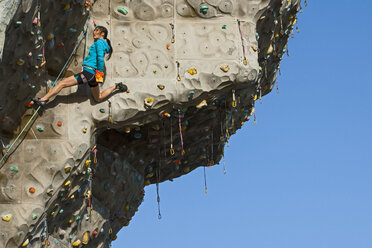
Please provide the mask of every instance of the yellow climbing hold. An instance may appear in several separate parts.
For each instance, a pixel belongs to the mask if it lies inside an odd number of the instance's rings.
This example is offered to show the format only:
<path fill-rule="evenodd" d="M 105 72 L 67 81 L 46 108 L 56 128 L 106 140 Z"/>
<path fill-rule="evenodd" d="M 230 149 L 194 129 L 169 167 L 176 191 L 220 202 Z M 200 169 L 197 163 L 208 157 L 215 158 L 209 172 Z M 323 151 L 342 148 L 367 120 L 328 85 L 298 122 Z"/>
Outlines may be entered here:
<path fill-rule="evenodd" d="M 255 101 L 259 98 L 257 97 L 259 96 L 255 95 L 253 100 Z"/>
<path fill-rule="evenodd" d="M 115 235 L 112 239 L 114 242 L 117 238 L 117 235 Z M 128 222 L 128 224 L 129 224 L 129 223 Z"/>
<path fill-rule="evenodd" d="M 203 101 L 199 103 L 196 107 L 196 108 L 201 109 L 203 107 L 208 105 L 206 101 L 207 100 L 203 100 Z"/>
<path fill-rule="evenodd" d="M 150 97 L 147 98 L 146 99 L 145 97 L 144 102 L 147 107 L 151 107 L 152 106 L 154 102 L 154 98 Z"/>
<path fill-rule="evenodd" d="M 91 164 L 91 160 L 86 160 L 85 162 L 85 166 L 89 166 Z"/>
<path fill-rule="evenodd" d="M 254 52 L 258 51 L 258 47 L 253 45 L 251 47 Z"/>
<path fill-rule="evenodd" d="M 63 185 L 67 187 L 68 186 L 71 184 L 71 181 L 69 180 Z"/>
<path fill-rule="evenodd" d="M 162 90 L 166 87 L 165 86 L 160 84 L 156 86 L 161 90 Z"/>
<path fill-rule="evenodd" d="M 220 69 L 224 72 L 228 72 L 230 68 L 229 69 L 229 65 L 225 64 L 221 66 Z"/>
<path fill-rule="evenodd" d="M 9 214 L 2 216 L 2 220 L 8 222 L 12 219 L 12 214 Z"/>
<path fill-rule="evenodd" d="M 197 74 L 197 72 L 196 68 L 193 67 L 189 69 L 188 72 L 189 74 L 193 75 Z"/>
<path fill-rule="evenodd" d="M 86 231 L 83 235 L 82 242 L 84 245 L 88 244 L 89 238 L 89 236 L 87 232 Z"/>
<path fill-rule="evenodd" d="M 75 241 L 72 245 L 75 247 L 79 246 L 81 243 L 81 242 L 82 241 L 79 240 Z"/>
<path fill-rule="evenodd" d="M 66 165 L 65 168 L 65 173 L 68 173 L 72 168 L 72 166 L 68 165 Z"/>
<path fill-rule="evenodd" d="M 71 219 L 67 222 L 70 224 L 74 221 Z"/>
<path fill-rule="evenodd" d="M 83 133 L 87 133 L 87 128 L 83 128 L 82 131 Z"/>
<path fill-rule="evenodd" d="M 273 47 L 270 43 L 270 45 L 266 53 L 268 55 L 272 53 L 273 51 Z"/>
<path fill-rule="evenodd" d="M 131 130 L 130 127 L 125 127 L 125 133 L 130 133 Z"/>
<path fill-rule="evenodd" d="M 125 208 L 126 211 L 129 211 L 129 205 L 126 205 Z"/>
<path fill-rule="evenodd" d="M 27 239 L 22 245 L 22 247 L 26 247 L 29 243 L 29 239 Z"/>
<path fill-rule="evenodd" d="M 70 9 L 70 4 L 66 4 L 63 10 L 67 10 Z"/>

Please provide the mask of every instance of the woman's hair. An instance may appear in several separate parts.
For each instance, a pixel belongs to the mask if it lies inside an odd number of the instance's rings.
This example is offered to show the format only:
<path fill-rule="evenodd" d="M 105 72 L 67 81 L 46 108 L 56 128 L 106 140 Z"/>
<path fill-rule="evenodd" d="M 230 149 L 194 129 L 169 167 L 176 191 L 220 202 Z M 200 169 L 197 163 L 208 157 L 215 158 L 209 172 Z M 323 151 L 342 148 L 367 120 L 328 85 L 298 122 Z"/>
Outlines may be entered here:
<path fill-rule="evenodd" d="M 101 26 L 97 26 L 96 29 L 97 29 L 101 32 L 104 33 L 104 37 L 103 37 L 107 42 L 110 48 L 109 55 L 107 59 L 109 60 L 110 59 L 113 52 L 113 49 L 110 41 L 107 37 L 108 33 L 108 31 L 105 27 Z"/>

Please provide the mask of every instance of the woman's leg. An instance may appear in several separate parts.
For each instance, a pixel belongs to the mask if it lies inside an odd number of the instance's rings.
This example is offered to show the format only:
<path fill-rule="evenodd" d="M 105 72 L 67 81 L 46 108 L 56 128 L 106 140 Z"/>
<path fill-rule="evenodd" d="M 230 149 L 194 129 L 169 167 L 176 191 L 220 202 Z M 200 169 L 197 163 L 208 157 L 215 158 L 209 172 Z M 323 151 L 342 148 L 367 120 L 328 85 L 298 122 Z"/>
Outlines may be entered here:
<path fill-rule="evenodd" d="M 100 92 L 100 90 L 99 86 L 94 86 L 96 87 L 91 87 L 91 91 L 94 99 L 96 102 L 100 102 L 101 101 L 111 94 L 117 88 L 116 86 L 112 86 L 106 89 L 102 92 Z"/>
<path fill-rule="evenodd" d="M 56 95 L 64 88 L 73 86 L 78 84 L 77 80 L 76 80 L 75 76 L 71 76 L 62 80 L 43 97 L 40 100 L 46 101 L 50 99 L 52 97 Z"/>

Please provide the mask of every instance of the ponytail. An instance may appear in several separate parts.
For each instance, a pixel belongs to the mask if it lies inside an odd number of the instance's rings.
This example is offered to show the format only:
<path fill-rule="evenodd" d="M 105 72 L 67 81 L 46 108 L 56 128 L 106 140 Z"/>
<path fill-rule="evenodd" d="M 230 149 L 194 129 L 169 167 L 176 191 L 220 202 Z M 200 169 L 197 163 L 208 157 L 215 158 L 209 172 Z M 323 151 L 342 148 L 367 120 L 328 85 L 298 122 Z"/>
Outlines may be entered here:
<path fill-rule="evenodd" d="M 108 44 L 110 48 L 109 54 L 107 60 L 109 60 L 110 59 L 113 52 L 113 47 L 112 49 L 111 41 L 107 38 L 105 39 Z"/>
<path fill-rule="evenodd" d="M 111 41 L 107 38 L 108 34 L 108 30 L 104 27 L 102 26 L 98 26 L 95 28 L 100 30 L 100 33 L 101 31 L 104 35 L 104 37 L 103 37 L 106 41 L 110 48 L 109 54 L 107 60 L 109 60 L 110 59 L 113 52 L 113 47 L 112 49 Z"/>

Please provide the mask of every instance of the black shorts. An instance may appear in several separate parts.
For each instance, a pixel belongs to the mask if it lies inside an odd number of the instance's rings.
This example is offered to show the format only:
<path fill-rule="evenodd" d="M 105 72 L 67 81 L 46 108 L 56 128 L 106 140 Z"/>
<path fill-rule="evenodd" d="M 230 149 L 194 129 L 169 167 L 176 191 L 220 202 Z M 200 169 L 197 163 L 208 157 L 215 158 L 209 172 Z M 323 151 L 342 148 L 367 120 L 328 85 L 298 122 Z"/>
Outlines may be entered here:
<path fill-rule="evenodd" d="M 98 86 L 98 82 L 96 82 L 95 75 L 85 70 L 82 71 L 82 72 L 75 75 L 75 77 L 78 82 L 78 84 L 80 84 L 89 83 L 87 84 L 91 87 L 95 87 Z"/>

